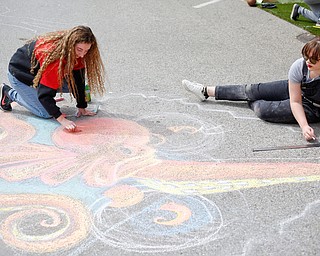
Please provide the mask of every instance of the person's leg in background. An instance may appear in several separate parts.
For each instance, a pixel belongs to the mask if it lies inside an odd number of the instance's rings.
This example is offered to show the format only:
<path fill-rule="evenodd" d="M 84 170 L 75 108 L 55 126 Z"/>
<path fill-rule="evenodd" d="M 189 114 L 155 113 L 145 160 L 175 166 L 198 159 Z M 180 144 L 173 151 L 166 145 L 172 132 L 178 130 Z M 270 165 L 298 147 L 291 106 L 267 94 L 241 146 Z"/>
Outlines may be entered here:
<path fill-rule="evenodd" d="M 210 97 L 215 97 L 216 100 L 239 101 L 247 101 L 250 107 L 260 119 L 271 122 L 294 123 L 295 119 L 290 108 L 290 104 L 288 86 L 288 80 L 283 80 L 265 83 L 237 85 L 233 85 L 211 86 L 207 87 L 200 84 L 184 80 L 183 83 L 186 89 L 194 94 L 203 101 Z"/>
<path fill-rule="evenodd" d="M 319 0 L 304 0 L 305 3 L 309 6 L 310 10 L 301 6 L 297 4 L 294 4 L 292 10 L 290 18 L 293 20 L 297 20 L 299 16 L 300 15 L 301 15 L 310 20 L 315 22 L 317 26 L 320 26 L 320 19 L 319 21 L 320 15 L 320 4 Z"/>

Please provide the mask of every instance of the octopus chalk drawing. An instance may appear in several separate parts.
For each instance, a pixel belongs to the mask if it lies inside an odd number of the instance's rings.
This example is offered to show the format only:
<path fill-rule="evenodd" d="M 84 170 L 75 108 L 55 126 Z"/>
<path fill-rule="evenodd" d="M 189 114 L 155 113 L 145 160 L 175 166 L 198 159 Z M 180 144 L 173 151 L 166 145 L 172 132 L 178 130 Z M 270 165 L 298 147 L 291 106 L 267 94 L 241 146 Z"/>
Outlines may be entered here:
<path fill-rule="evenodd" d="M 67 133 L 53 122 L 30 117 L 17 119 L 13 113 L 0 113 L 0 148 L 2 153 L 0 160 L 0 232 L 2 241 L 9 246 L 24 252 L 46 253 L 74 249 L 81 244 L 81 248 L 89 246 L 96 241 L 125 250 L 141 252 L 164 252 L 182 249 L 208 243 L 218 238 L 226 225 L 221 209 L 216 203 L 208 199 L 206 195 L 218 193 L 235 192 L 251 188 L 258 188 L 288 183 L 297 183 L 320 180 L 320 167 L 318 163 L 301 162 L 295 164 L 284 162 L 280 163 L 260 162 L 203 162 L 174 159 L 174 154 L 161 158 L 165 151 L 171 153 L 177 151 L 171 145 L 175 139 L 172 135 L 176 133 L 187 133 L 194 136 L 204 132 L 192 118 L 188 124 L 170 121 L 170 113 L 167 120 L 172 124 L 165 126 L 170 135 L 152 132 L 138 121 L 117 117 L 92 117 L 88 120 L 78 119 L 77 124 L 81 132 Z M 180 149 L 188 151 L 187 141 Z M 217 126 L 209 131 L 221 132 Z M 26 230 L 24 225 L 34 227 L 30 230 Z M 158 151 L 159 145 L 164 146 Z M 150 115 L 147 121 L 152 121 Z"/>

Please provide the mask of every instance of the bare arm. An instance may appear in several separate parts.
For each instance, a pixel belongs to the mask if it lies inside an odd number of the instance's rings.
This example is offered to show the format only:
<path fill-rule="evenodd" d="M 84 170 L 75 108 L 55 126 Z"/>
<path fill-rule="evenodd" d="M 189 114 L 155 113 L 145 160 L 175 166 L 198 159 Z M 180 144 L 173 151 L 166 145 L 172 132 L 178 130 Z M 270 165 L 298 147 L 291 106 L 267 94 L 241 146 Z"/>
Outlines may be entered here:
<path fill-rule="evenodd" d="M 76 124 L 74 122 L 67 119 L 66 119 L 64 115 L 61 115 L 57 118 L 56 119 L 67 131 L 71 132 L 75 132 L 77 127 L 76 128 Z"/>
<path fill-rule="evenodd" d="M 304 137 L 307 141 L 312 140 L 316 138 L 314 132 L 313 128 L 310 127 L 307 120 L 303 107 L 302 103 L 301 86 L 299 83 L 294 83 L 289 80 L 289 86 L 290 104 L 292 112 L 300 127 L 302 131 L 302 133 Z"/>

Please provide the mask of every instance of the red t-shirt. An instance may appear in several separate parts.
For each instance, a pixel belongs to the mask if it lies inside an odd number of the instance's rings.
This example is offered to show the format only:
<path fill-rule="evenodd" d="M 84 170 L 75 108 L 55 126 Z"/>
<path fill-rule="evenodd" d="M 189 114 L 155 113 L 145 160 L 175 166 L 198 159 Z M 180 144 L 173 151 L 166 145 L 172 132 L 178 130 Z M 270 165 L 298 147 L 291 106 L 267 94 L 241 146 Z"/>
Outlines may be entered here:
<path fill-rule="evenodd" d="M 59 59 L 53 62 L 54 63 L 49 64 L 43 73 L 40 80 L 40 83 L 50 88 L 54 89 L 58 89 L 60 85 L 59 82 L 59 71 L 58 73 L 59 66 Z M 39 46 L 40 43 L 42 43 L 42 40 L 37 40 L 35 47 L 35 56 L 38 61 L 39 61 L 41 67 L 47 55 L 46 51 L 55 46 L 50 42 L 46 43 Z M 85 68 L 85 66 L 83 58 L 77 58 L 77 60 L 73 68 L 73 70 L 77 70 Z"/>

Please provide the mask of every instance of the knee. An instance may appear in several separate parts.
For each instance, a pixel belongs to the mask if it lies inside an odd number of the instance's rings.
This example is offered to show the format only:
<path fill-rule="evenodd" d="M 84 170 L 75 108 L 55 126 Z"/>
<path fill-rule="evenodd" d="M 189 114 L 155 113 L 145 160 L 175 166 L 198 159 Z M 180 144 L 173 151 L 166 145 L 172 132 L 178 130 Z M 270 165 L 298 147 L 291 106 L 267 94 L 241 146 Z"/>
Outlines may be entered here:
<path fill-rule="evenodd" d="M 264 108 L 261 108 L 261 103 L 260 105 L 259 101 L 248 102 L 250 108 L 251 108 L 257 117 L 262 120 L 267 121 L 271 121 L 270 118 L 270 116 Z"/>
<path fill-rule="evenodd" d="M 258 93 L 256 93 L 257 89 L 257 85 L 253 84 L 246 84 L 245 87 L 245 93 L 247 97 L 247 101 L 248 100 L 254 101 L 258 99 L 257 98 L 255 95 Z"/>

